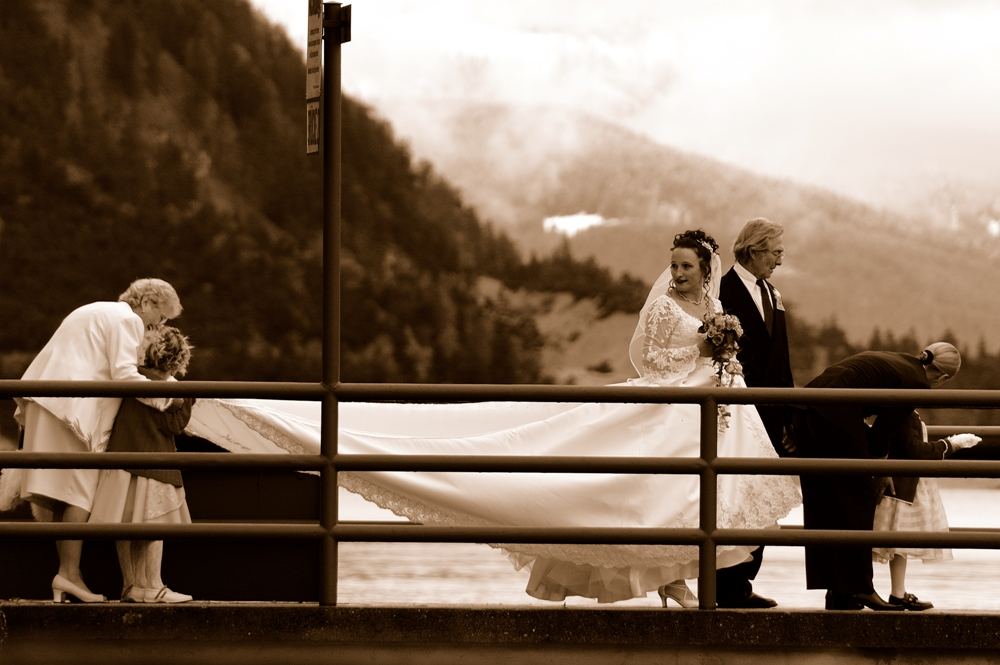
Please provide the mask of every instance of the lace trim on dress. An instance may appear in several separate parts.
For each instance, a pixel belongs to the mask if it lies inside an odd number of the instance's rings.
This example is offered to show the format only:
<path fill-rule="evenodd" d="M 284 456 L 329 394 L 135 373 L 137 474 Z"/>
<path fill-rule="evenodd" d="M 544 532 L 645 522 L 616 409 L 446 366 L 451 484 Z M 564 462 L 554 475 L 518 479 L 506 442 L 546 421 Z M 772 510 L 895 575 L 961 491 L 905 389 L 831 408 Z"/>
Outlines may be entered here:
<path fill-rule="evenodd" d="M 681 309 L 669 296 L 664 295 L 654 301 L 648 313 L 644 327 L 643 358 L 643 376 L 650 377 L 670 383 L 674 383 L 681 380 L 693 371 L 699 355 L 697 329 L 700 323 Z"/>
<path fill-rule="evenodd" d="M 287 433 L 281 428 L 274 425 L 266 418 L 243 406 L 237 408 L 221 400 L 218 402 L 240 421 L 259 433 L 273 444 L 291 454 L 311 454 L 314 450 L 308 449 L 293 436 Z M 253 452 L 247 447 L 241 444 L 231 436 L 227 435 L 226 440 L 231 442 L 234 447 Z"/>
<path fill-rule="evenodd" d="M 733 495 L 719 492 L 718 523 L 720 528 L 754 528 L 766 526 L 785 516 L 801 503 L 801 494 L 798 481 L 796 476 L 737 475 L 735 497 L 754 496 L 754 501 L 733 501 Z M 763 424 L 758 419 L 746 419 L 750 425 L 751 440 L 756 449 L 754 457 L 768 459 L 777 457 Z M 744 405 L 737 408 L 754 409 L 752 405 Z"/>
<path fill-rule="evenodd" d="M 520 556 L 527 555 L 558 559 L 577 564 L 608 568 L 674 566 L 696 560 L 699 554 L 697 545 L 612 545 L 487 543 L 492 547 L 506 551 L 519 567 L 525 563 Z M 745 528 L 749 529 L 773 527 L 778 519 L 784 516 L 800 502 L 796 482 L 789 476 L 759 476 L 755 479 L 749 476 L 738 476 L 735 498 L 722 491 L 719 497 L 719 526 L 726 528 Z M 399 516 L 417 522 L 439 526 L 498 526 L 491 522 L 453 511 L 444 511 L 408 496 L 401 495 L 365 478 L 370 472 L 344 472 L 338 475 L 340 486 Z M 670 528 L 697 528 L 699 508 L 694 503 L 675 523 L 669 524 Z M 735 550 L 746 546 L 718 546 L 720 552 Z M 747 496 L 752 496 L 763 501 L 740 501 Z"/>
<path fill-rule="evenodd" d="M 671 566 L 698 559 L 698 547 L 689 545 L 609 545 L 486 543 L 492 547 L 506 551 L 514 562 L 524 566 L 524 561 L 519 555 L 537 556 L 568 561 L 575 564 L 614 568 L 630 566 L 650 567 L 657 566 Z M 493 523 L 467 515 L 446 512 L 408 497 L 402 496 L 364 478 L 357 472 L 339 473 L 340 485 L 398 516 L 417 522 L 439 526 L 498 526 Z M 697 510 L 695 509 L 671 527 L 691 528 L 697 526 Z M 727 550 L 736 548 L 720 546 L 719 550 Z"/>
<path fill-rule="evenodd" d="M 150 479 L 146 479 L 146 488 L 145 501 L 142 518 L 145 521 L 152 521 L 162 516 L 179 509 L 185 502 L 183 494 L 180 489 L 171 484 L 160 482 Z"/>

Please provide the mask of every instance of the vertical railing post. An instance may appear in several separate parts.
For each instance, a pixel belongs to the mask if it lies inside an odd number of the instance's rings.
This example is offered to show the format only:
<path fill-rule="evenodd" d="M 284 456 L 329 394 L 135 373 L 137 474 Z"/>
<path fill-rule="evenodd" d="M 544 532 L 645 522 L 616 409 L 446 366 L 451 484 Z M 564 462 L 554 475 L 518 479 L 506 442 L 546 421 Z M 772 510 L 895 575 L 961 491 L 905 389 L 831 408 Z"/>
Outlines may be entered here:
<path fill-rule="evenodd" d="M 341 96 L 341 44 L 349 38 L 349 15 L 339 3 L 323 3 L 323 75 L 321 108 L 322 120 L 323 198 L 323 346 L 322 381 L 327 391 L 322 400 L 321 413 L 321 454 L 328 460 L 321 473 L 320 524 L 326 531 L 321 548 L 319 605 L 337 605 L 337 586 L 338 545 L 334 532 L 338 519 L 338 490 L 337 471 L 332 459 L 337 454 L 338 410 L 336 387 L 340 381 L 340 256 L 341 234 L 341 125 L 342 119 Z"/>
<path fill-rule="evenodd" d="M 700 546 L 698 595 L 700 609 L 716 609 L 716 571 L 717 559 L 715 542 L 712 536 L 717 528 L 717 474 L 715 470 L 715 462 L 717 457 L 718 415 L 717 400 L 711 396 L 702 400 L 700 417 L 701 429 L 700 435 L 702 460 L 708 464 L 702 470 L 700 476 L 700 528 L 706 535 Z"/>

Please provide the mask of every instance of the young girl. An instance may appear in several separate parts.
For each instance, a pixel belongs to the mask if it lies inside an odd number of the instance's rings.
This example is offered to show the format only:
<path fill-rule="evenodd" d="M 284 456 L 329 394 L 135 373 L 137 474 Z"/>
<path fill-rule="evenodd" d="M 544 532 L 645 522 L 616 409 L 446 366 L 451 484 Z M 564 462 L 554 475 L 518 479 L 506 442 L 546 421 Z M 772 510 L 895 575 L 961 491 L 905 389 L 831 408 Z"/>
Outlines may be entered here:
<path fill-rule="evenodd" d="M 106 469 L 101 471 L 90 522 L 150 522 L 172 524 L 187 524 L 191 522 L 185 497 L 180 471 L 175 469 Z M 176 450 L 174 437 L 183 431 L 190 417 L 194 398 L 177 399 L 165 412 L 148 405 L 148 398 L 123 398 L 106 449 L 110 452 L 172 452 Z M 177 603 L 193 600 L 191 596 L 173 591 L 164 585 L 160 576 L 163 547 L 163 541 L 134 540 L 117 542 L 117 549 L 123 580 L 122 602 Z M 171 380 L 186 372 L 192 348 L 187 338 L 172 326 L 160 326 L 147 332 L 143 373 L 153 380 Z"/>
<path fill-rule="evenodd" d="M 936 482 L 932 478 L 892 477 L 890 487 L 877 507 L 874 518 L 874 531 L 948 531 L 948 521 Z M 932 603 L 921 600 L 906 590 L 905 577 L 908 557 L 927 562 L 952 560 L 951 549 L 915 547 L 879 547 L 873 549 L 873 560 L 889 564 L 891 588 L 888 602 L 902 610 L 922 611 L 933 607 Z M 977 444 L 981 439 L 973 434 L 957 434 L 941 440 L 928 442 L 926 426 L 915 410 L 905 428 L 895 437 L 890 438 L 888 457 L 892 459 L 941 459 L 959 449 Z"/>

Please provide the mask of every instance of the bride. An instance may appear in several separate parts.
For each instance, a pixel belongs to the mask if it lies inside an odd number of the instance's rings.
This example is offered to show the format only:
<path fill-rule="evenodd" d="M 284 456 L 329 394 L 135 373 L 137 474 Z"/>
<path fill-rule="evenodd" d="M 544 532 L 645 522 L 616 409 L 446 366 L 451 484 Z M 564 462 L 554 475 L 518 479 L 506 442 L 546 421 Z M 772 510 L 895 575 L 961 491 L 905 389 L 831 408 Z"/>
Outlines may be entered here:
<path fill-rule="evenodd" d="M 344 403 L 339 406 L 338 452 L 348 454 L 399 454 L 695 457 L 700 455 L 700 405 L 694 404 L 485 402 L 473 404 Z M 396 514 L 428 525 L 660 527 L 697 528 L 699 520 L 699 477 L 689 474 L 583 474 L 408 472 L 342 472 L 338 477 L 343 487 Z M 721 270 L 716 241 L 699 230 L 676 235 L 669 268 L 655 283 L 643 308 L 629 347 L 630 357 L 640 376 L 627 385 L 672 386 L 713 386 L 716 379 L 709 348 L 698 329 L 705 314 L 722 312 L 716 296 Z M 515 567 L 530 569 L 526 592 L 536 598 L 558 601 L 574 595 L 610 602 L 646 595 L 656 589 L 665 607 L 669 597 L 684 606 L 697 606 L 697 600 L 684 581 L 698 576 L 698 547 L 687 545 L 492 544 L 506 552 Z M 234 452 L 318 453 L 320 404 L 289 401 L 204 399 L 197 402 L 187 431 Z M 801 502 L 794 477 L 718 475 L 718 524 L 720 528 L 768 528 Z M 727 425 L 719 428 L 718 456 L 776 457 L 754 406 L 730 405 Z M 755 546 L 724 546 L 717 549 L 717 566 L 728 567 L 746 560 Z M 733 385 L 745 385 L 737 374 Z"/>

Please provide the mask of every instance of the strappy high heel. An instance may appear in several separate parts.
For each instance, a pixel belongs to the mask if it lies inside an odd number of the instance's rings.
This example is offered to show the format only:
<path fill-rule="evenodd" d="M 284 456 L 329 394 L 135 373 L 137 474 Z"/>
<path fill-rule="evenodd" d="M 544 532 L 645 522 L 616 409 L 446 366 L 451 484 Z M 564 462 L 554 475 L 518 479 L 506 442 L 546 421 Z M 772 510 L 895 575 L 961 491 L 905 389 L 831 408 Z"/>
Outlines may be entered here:
<path fill-rule="evenodd" d="M 668 598 L 673 600 L 682 607 L 687 608 L 694 608 L 698 607 L 698 598 L 687 585 L 685 580 L 681 579 L 659 587 L 658 591 L 662 604 L 664 608 L 668 607 Z"/>
<path fill-rule="evenodd" d="M 52 581 L 53 600 L 58 603 L 69 602 L 74 598 L 83 603 L 91 603 L 106 602 L 106 597 L 101 594 L 95 594 L 84 589 L 59 574 L 57 574 Z"/>

